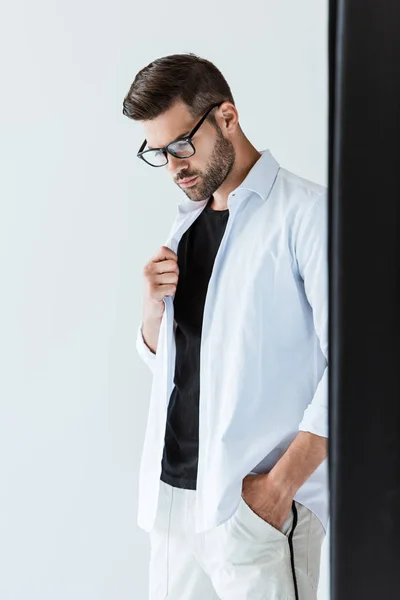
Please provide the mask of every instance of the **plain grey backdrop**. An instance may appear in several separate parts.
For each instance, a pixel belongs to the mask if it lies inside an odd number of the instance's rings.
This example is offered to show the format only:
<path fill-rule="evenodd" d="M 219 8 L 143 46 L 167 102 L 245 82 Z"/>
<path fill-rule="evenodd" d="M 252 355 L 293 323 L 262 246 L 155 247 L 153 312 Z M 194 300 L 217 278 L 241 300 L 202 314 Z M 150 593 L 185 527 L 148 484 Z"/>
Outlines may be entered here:
<path fill-rule="evenodd" d="M 273 0 L 189 3 L 74 0 L 14 0 L 3 7 L 0 22 L 1 89 L 0 102 L 0 202 L 1 331 L 0 470 L 0 599 L 5 600 L 143 600 L 147 599 L 148 536 L 136 524 L 138 471 L 150 390 L 150 374 L 135 353 L 135 336 L 142 305 L 142 267 L 164 242 L 182 194 L 164 169 L 151 169 L 135 157 L 144 136 L 140 125 L 122 116 L 122 101 L 137 71 L 159 56 L 191 51 L 215 62 L 230 83 L 244 132 L 258 149 L 269 148 L 282 166 L 326 186 L 327 178 L 327 0 Z M 328 599 L 328 538 L 325 539 L 319 599 Z"/>

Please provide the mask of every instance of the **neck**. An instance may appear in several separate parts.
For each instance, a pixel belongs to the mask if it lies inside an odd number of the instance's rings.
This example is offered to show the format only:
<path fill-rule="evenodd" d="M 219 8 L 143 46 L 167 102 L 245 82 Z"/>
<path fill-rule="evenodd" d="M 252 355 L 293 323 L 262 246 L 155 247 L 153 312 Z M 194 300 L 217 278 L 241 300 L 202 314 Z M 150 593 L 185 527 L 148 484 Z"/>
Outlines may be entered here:
<path fill-rule="evenodd" d="M 214 193 L 209 206 L 214 210 L 224 210 L 228 208 L 228 195 L 242 183 L 251 169 L 261 156 L 261 153 L 245 138 L 235 147 L 236 157 L 234 166 L 226 179 L 220 187 Z"/>

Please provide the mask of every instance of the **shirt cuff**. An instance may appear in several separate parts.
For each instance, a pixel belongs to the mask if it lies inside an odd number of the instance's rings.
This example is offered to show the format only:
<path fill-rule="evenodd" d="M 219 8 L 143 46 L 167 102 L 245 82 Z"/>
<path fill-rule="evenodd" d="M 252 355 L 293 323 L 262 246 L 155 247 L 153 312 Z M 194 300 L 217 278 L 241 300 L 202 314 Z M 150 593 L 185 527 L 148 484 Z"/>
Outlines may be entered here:
<path fill-rule="evenodd" d="M 304 413 L 303 418 L 299 426 L 299 431 L 307 431 L 322 437 L 328 438 L 328 367 L 326 367 L 322 377 L 318 385 L 314 396 L 311 402 L 306 409 Z"/>

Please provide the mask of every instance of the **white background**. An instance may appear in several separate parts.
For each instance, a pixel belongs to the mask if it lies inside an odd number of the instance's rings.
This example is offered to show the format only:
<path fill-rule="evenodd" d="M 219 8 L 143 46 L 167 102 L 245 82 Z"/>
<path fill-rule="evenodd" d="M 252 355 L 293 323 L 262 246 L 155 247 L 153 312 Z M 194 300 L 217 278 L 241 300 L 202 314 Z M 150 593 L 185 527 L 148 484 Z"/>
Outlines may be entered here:
<path fill-rule="evenodd" d="M 212 60 L 226 77 L 234 94 L 244 132 L 258 149 L 269 148 L 283 167 L 326 186 L 327 180 L 327 2 L 316 0 L 273 0 L 190 3 L 75 0 L 14 0 L 3 6 L 0 18 L 0 277 L 0 394 L 0 600 L 147 600 L 148 535 L 136 525 L 138 471 L 147 413 L 151 375 L 135 353 L 135 331 L 141 315 L 143 265 L 165 240 L 182 193 L 163 170 L 151 169 L 134 157 L 144 137 L 141 125 L 122 116 L 122 101 L 137 71 L 159 56 L 190 51 Z M 328 538 L 325 539 L 319 600 L 328 599 Z"/>

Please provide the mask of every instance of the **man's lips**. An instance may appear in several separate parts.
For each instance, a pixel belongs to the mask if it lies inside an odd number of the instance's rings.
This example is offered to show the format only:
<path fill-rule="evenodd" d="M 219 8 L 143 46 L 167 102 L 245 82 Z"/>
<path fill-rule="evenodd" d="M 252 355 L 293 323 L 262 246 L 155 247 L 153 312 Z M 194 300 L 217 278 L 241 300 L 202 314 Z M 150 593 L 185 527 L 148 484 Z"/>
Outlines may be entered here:
<path fill-rule="evenodd" d="M 196 180 L 198 176 L 194 176 L 194 177 L 178 180 L 178 184 L 180 185 L 187 186 L 193 184 Z"/>

